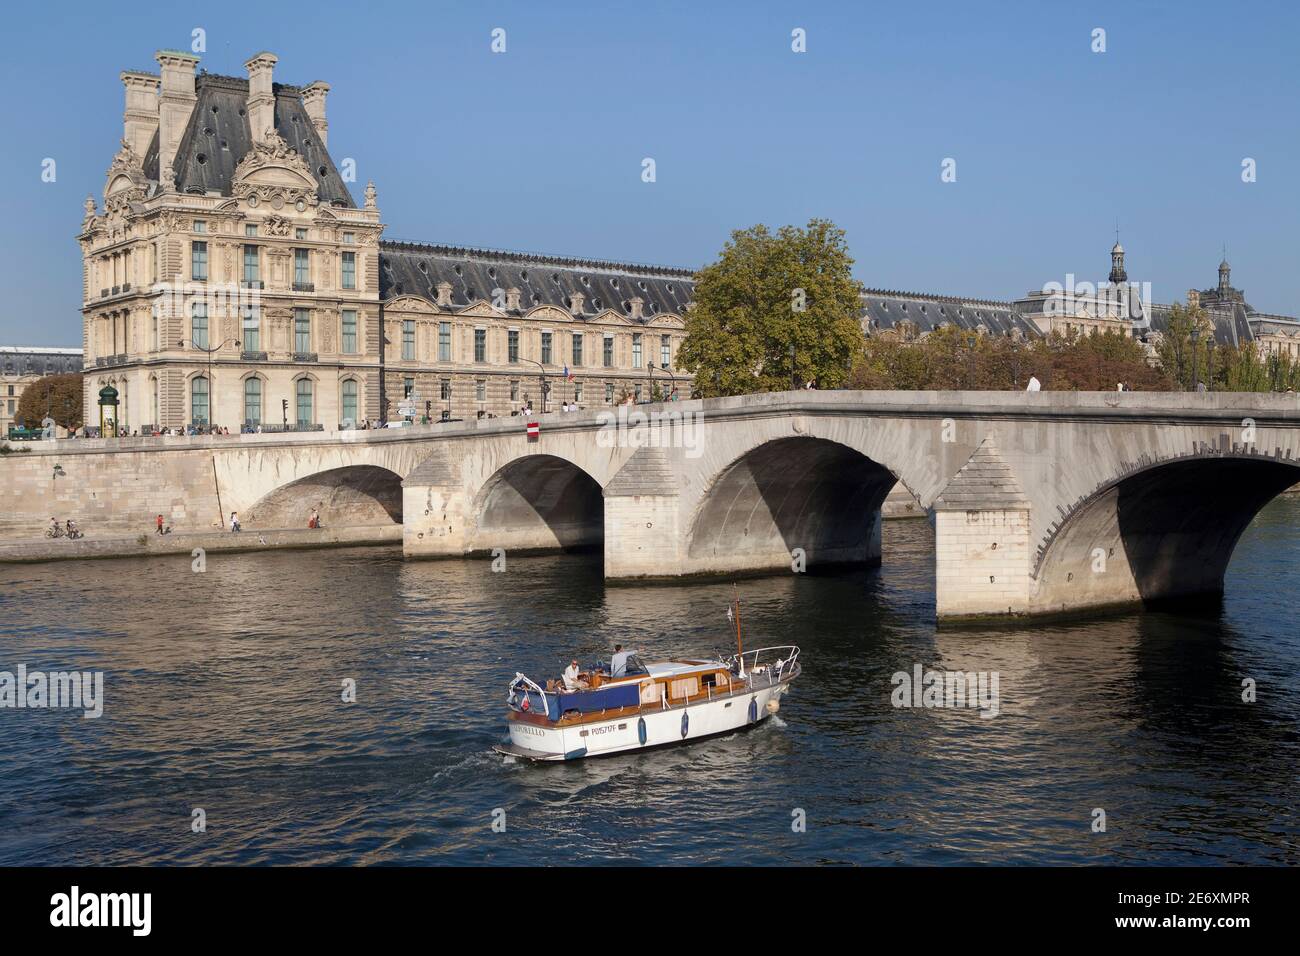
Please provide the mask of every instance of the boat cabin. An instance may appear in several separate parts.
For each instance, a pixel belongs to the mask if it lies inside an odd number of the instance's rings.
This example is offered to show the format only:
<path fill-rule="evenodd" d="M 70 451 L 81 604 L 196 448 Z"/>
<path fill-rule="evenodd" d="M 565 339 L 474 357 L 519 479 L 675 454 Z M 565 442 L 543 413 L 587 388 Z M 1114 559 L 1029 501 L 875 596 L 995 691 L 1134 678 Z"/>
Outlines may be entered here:
<path fill-rule="evenodd" d="M 536 723 L 559 724 L 578 723 L 638 713 L 645 709 L 664 709 L 714 699 L 747 689 L 746 682 L 732 672 L 724 662 L 699 660 L 676 660 L 647 664 L 624 676 L 611 677 L 604 669 L 580 673 L 579 679 L 588 685 L 575 691 L 566 690 L 562 681 L 548 680 L 543 696 L 540 688 L 525 679 L 517 679 L 511 688 L 509 719 Z"/>

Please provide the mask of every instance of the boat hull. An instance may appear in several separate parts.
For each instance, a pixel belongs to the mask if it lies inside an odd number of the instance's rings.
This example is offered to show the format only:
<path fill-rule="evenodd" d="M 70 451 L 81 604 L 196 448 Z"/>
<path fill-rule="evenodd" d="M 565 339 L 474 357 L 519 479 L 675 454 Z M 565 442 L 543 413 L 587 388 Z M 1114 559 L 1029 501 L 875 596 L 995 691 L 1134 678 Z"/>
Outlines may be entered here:
<path fill-rule="evenodd" d="M 509 720 L 510 740 L 493 748 L 499 753 L 533 761 L 562 761 L 617 754 L 694 741 L 736 731 L 761 722 L 778 708 L 780 700 L 789 690 L 789 680 L 711 700 L 661 709 L 648 707 L 636 712 L 608 719 L 563 725 L 545 725 L 517 719 Z"/>

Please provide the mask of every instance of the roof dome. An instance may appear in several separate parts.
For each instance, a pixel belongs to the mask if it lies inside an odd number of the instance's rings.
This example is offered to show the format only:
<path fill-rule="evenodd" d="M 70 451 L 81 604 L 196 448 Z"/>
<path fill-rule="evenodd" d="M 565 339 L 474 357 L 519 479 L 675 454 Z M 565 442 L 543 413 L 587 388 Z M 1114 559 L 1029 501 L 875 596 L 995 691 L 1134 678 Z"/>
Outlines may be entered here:
<path fill-rule="evenodd" d="M 1124 254 L 1124 250 L 1121 244 L 1117 241 L 1112 248 L 1111 253 L 1112 255 L 1119 254 Z"/>

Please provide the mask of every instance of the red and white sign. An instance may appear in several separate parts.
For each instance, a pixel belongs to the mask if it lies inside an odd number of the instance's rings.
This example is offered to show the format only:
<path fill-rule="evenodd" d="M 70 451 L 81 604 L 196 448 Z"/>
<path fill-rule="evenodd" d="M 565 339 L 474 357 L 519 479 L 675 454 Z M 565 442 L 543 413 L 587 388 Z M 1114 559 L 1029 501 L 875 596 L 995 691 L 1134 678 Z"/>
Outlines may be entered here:
<path fill-rule="evenodd" d="M 540 432 L 540 426 L 538 422 L 534 421 L 526 423 L 527 440 L 531 442 L 539 440 Z"/>

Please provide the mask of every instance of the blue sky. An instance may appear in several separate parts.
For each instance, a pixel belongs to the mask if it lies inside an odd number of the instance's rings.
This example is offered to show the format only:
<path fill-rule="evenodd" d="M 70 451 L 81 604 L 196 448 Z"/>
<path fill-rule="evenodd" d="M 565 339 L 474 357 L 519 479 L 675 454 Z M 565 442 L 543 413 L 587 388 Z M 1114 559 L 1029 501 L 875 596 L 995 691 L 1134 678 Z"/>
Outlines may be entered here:
<path fill-rule="evenodd" d="M 329 81 L 330 148 L 336 160 L 355 158 L 360 187 L 373 178 L 389 237 L 688 266 L 711 260 L 732 229 L 827 217 L 846 229 L 858 277 L 870 286 L 1006 299 L 1056 280 L 1105 278 L 1117 218 L 1132 280 L 1149 280 L 1159 302 L 1211 284 L 1225 242 L 1238 284 L 1257 308 L 1300 315 L 1299 233 L 1298 5 L 1199 3 L 539 3 L 316 3 L 303 7 L 264 3 L 140 5 L 22 4 L 7 9 L 3 59 L 5 148 L 0 151 L 0 275 L 7 293 L 0 308 L 0 344 L 81 344 L 79 226 L 85 194 L 99 196 L 121 133 L 121 69 L 156 69 L 156 48 L 189 48 L 193 28 L 207 31 L 202 68 L 242 77 L 244 60 L 263 48 L 278 54 L 277 81 Z M 507 52 L 491 53 L 491 30 L 506 29 Z M 791 30 L 806 29 L 807 53 L 791 52 Z M 940 182 L 941 162 L 956 159 L 957 182 Z M 57 182 L 40 181 L 45 157 L 57 160 Z M 1091 32 L 1106 29 L 1106 53 L 1091 52 Z M 1241 162 L 1256 160 L 1258 181 L 1242 183 Z M 657 182 L 641 182 L 644 157 L 655 159 Z"/>

